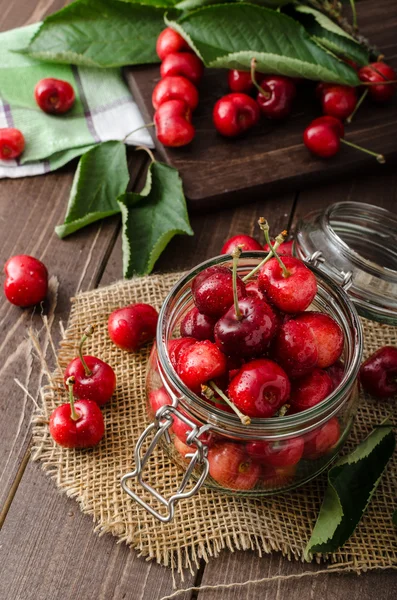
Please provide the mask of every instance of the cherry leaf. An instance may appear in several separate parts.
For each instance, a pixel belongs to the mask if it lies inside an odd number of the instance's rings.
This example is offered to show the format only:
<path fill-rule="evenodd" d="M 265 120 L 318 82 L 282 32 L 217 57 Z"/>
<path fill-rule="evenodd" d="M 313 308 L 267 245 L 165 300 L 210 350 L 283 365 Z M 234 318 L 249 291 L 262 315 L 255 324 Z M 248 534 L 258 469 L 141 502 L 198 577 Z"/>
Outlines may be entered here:
<path fill-rule="evenodd" d="M 305 550 L 305 557 L 309 558 L 309 553 L 322 553 L 333 552 L 345 543 L 353 533 L 368 505 L 378 485 L 383 472 L 395 449 L 395 439 L 392 428 L 387 422 L 377 428 L 350 454 L 339 459 L 328 473 L 328 485 L 320 512 L 311 537 Z"/>
<path fill-rule="evenodd" d="M 124 143 L 117 141 L 108 141 L 95 146 L 83 155 L 80 160 L 75 174 L 69 199 L 66 216 L 63 224 L 56 227 L 55 231 L 59 237 L 63 238 L 80 229 L 96 221 L 121 212 L 116 198 L 126 190 L 129 180 L 129 174 L 126 156 L 126 149 Z"/>
<path fill-rule="evenodd" d="M 194 235 L 190 225 L 181 180 L 177 170 L 165 164 L 158 162 L 153 162 L 149 168 L 145 186 L 141 193 L 125 193 L 118 200 L 122 215 L 123 265 L 124 276 L 129 278 L 135 275 L 143 275 L 151 272 L 158 258 L 169 242 L 177 234 Z"/>

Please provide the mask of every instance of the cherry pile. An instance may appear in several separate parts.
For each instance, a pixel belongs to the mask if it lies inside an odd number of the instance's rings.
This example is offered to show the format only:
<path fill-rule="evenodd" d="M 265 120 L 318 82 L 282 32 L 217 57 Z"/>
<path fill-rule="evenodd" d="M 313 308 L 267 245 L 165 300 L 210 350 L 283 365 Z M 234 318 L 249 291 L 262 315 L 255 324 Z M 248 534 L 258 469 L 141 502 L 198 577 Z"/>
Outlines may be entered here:
<path fill-rule="evenodd" d="M 158 139 L 164 146 L 173 147 L 183 146 L 191 142 L 195 134 L 195 129 L 191 123 L 192 113 L 197 107 L 199 100 L 197 87 L 202 77 L 204 68 L 200 59 L 195 55 L 182 37 L 171 28 L 167 28 L 159 35 L 156 46 L 156 51 L 162 63 L 160 69 L 161 79 L 154 88 L 152 96 L 152 103 L 155 110 L 154 122 Z"/>
<path fill-rule="evenodd" d="M 57 115 L 65 113 L 71 109 L 75 101 L 75 93 L 73 88 L 69 82 L 53 78 L 46 78 L 39 81 L 34 90 L 34 97 L 37 104 L 42 111 L 53 115 Z M 0 160 L 9 160 L 18 158 L 25 149 L 25 139 L 23 133 L 18 129 L 10 127 L 8 128 L 0 128 Z"/>
<path fill-rule="evenodd" d="M 249 425 L 252 418 L 272 418 L 299 413 L 319 404 L 333 392 L 343 378 L 344 368 L 340 360 L 344 345 L 344 336 L 339 324 L 328 314 L 309 310 L 317 291 L 315 274 L 300 260 L 291 255 L 291 242 L 284 242 L 284 232 L 270 243 L 267 221 L 260 219 L 260 225 L 265 234 L 267 251 L 252 237 L 240 235 L 227 241 L 221 252 L 233 255 L 233 270 L 225 266 L 212 266 L 199 273 L 192 282 L 191 292 L 194 305 L 184 316 L 180 325 L 180 337 L 169 340 L 168 349 L 170 361 L 180 379 L 190 390 L 213 406 L 228 413 L 235 413 L 244 425 Z M 248 490 L 260 483 L 265 486 L 285 485 L 293 479 L 296 467 L 301 459 L 314 460 L 330 453 L 340 439 L 340 425 L 335 417 L 308 434 L 283 441 L 272 442 L 256 441 L 244 444 L 226 441 L 214 433 L 206 434 L 211 477 L 221 485 L 233 489 Z M 259 267 L 241 279 L 238 273 L 238 261 L 242 249 L 262 251 L 264 257 Z M 179 419 L 175 419 L 172 429 L 176 450 L 183 456 L 192 452 L 185 439 L 190 429 Z M 166 389 L 162 387 L 149 393 L 149 402 L 153 413 L 171 401 Z"/>

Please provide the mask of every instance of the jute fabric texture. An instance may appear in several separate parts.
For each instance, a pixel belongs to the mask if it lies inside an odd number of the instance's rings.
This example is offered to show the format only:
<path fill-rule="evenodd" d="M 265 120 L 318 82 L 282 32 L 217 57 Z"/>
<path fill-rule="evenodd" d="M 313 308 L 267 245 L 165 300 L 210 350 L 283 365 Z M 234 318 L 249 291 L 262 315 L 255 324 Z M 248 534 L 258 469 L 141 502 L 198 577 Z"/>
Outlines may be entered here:
<path fill-rule="evenodd" d="M 32 458 L 41 461 L 43 468 L 54 480 L 58 488 L 77 500 L 83 512 L 92 516 L 98 533 L 110 532 L 142 554 L 178 571 L 197 565 L 199 560 L 217 556 L 222 549 L 253 549 L 260 554 L 278 551 L 290 559 L 303 560 L 303 553 L 319 511 L 326 484 L 325 473 L 296 491 L 271 497 L 258 499 L 225 496 L 204 487 L 195 497 L 179 503 L 173 523 L 162 524 L 131 500 L 121 489 L 120 477 L 133 469 L 133 450 L 138 437 L 148 423 L 145 398 L 145 376 L 149 347 L 136 354 L 130 354 L 115 347 L 107 336 L 108 315 L 115 309 L 133 302 L 147 302 L 159 308 L 169 290 L 182 273 L 139 278 L 80 294 L 73 300 L 70 318 L 58 356 L 58 367 L 52 375 L 49 384 L 42 391 L 42 407 L 34 416 Z M 53 409 L 68 399 L 63 384 L 62 371 L 70 360 L 76 356 L 80 337 L 87 324 L 95 324 L 96 332 L 88 343 L 84 353 L 95 355 L 112 365 L 117 374 L 117 388 L 113 399 L 103 410 L 106 428 L 105 436 L 98 447 L 87 450 L 67 450 L 56 445 L 49 434 L 47 421 Z M 397 566 L 397 539 L 391 516 L 396 506 L 396 472 L 397 460 L 396 455 L 390 463 L 364 517 L 353 536 L 341 549 L 329 556 L 314 556 L 313 560 L 324 561 L 358 571 Z M 354 426 L 344 450 L 348 452 L 367 436 L 373 427 L 395 412 L 395 401 L 381 402 L 362 396 Z M 159 448 L 149 463 L 146 480 L 168 497 L 174 492 L 181 477 L 180 471 Z M 365 357 L 384 344 L 397 345 L 397 329 L 365 320 Z"/>

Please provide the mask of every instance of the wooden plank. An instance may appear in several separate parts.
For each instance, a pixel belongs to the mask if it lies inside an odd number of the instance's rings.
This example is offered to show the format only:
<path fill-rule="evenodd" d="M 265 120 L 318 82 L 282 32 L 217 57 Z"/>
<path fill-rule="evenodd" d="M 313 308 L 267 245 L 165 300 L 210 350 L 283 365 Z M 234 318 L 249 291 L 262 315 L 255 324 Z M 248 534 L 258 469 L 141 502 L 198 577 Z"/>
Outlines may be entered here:
<path fill-rule="evenodd" d="M 198 592 L 198 600 L 256 600 L 260 598 L 264 600 L 297 600 L 301 598 L 317 598 L 323 600 L 341 600 L 347 598 L 351 600 L 373 600 L 375 588 L 377 598 L 385 600 L 394 598 L 397 579 L 396 571 L 371 571 L 359 576 L 354 573 L 339 574 L 335 573 L 267 582 L 256 585 Z M 278 553 L 260 557 L 252 552 L 238 552 L 232 553 L 224 551 L 216 560 L 212 560 L 206 567 L 202 578 L 201 585 L 215 585 L 246 581 L 278 576 L 299 575 L 307 571 L 315 573 L 326 566 L 320 565 L 305 564 L 294 560 L 289 561 Z"/>
<path fill-rule="evenodd" d="M 285 122 L 274 124 L 265 119 L 244 137 L 238 140 L 227 140 L 217 134 L 212 123 L 212 109 L 217 99 L 228 92 L 225 70 L 207 69 L 200 87 L 200 102 L 193 119 L 196 130 L 196 136 L 193 142 L 185 148 L 169 149 L 156 142 L 158 149 L 165 160 L 180 170 L 191 209 L 211 208 L 245 202 L 247 198 L 269 198 L 271 194 L 322 181 L 333 181 L 352 173 L 370 169 L 378 175 L 382 168 L 375 160 L 367 155 L 345 147 L 331 160 L 325 161 L 312 157 L 303 146 L 302 135 L 305 128 L 312 118 L 320 114 L 320 108 L 314 94 L 314 86 L 310 84 L 300 86 L 295 108 L 290 118 Z M 364 104 L 350 128 L 346 137 L 353 142 L 385 154 L 391 163 L 397 156 L 397 126 L 396 111 L 397 103 L 396 99 L 389 106 L 375 107 L 369 102 Z M 384 0 L 375 3 L 370 0 L 365 0 L 358 5 L 359 19 L 363 34 L 385 52 L 391 64 L 397 67 L 397 3 Z M 153 109 L 151 103 L 152 90 L 159 79 L 159 66 L 131 68 L 127 70 L 127 79 L 147 123 L 153 120 Z"/>

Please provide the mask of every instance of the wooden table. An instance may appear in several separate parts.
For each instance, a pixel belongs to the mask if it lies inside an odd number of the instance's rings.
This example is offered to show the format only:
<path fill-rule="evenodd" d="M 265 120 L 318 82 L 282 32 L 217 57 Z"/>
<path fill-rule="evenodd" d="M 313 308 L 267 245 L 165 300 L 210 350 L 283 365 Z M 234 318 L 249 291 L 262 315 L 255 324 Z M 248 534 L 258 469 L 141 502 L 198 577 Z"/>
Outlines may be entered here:
<path fill-rule="evenodd" d="M 60 494 L 53 483 L 43 474 L 39 464 L 29 462 L 30 424 L 33 403 L 13 381 L 16 376 L 36 396 L 40 383 L 38 362 L 29 355 L 26 335 L 29 324 L 41 328 L 41 316 L 15 308 L 2 299 L 0 307 L 0 368 L 2 387 L 0 411 L 0 507 L 3 525 L 1 534 L 0 599 L 5 600 L 157 600 L 173 590 L 171 571 L 152 562 L 147 562 L 110 535 L 99 537 L 94 533 L 91 519 L 81 513 L 75 501 Z M 122 276 L 120 226 L 119 219 L 113 218 L 87 228 L 62 242 L 54 235 L 54 226 L 62 221 L 75 167 L 73 163 L 56 173 L 41 177 L 0 181 L 0 264 L 15 253 L 29 253 L 41 258 L 60 282 L 52 329 L 55 340 L 59 338 L 59 319 L 66 323 L 70 307 L 69 298 L 77 292 L 113 282 Z M 254 233 L 257 217 L 264 213 L 270 218 L 276 230 L 293 226 L 299 216 L 316 207 L 347 199 L 375 203 L 393 210 L 397 208 L 397 173 L 386 166 L 381 176 L 371 177 L 358 176 L 347 181 L 309 190 L 297 189 L 285 195 L 251 203 L 219 212 L 192 216 L 193 238 L 181 237 L 174 239 L 155 267 L 159 271 L 189 268 L 199 261 L 217 254 L 224 240 L 236 232 Z M 363 574 L 329 575 L 279 582 L 234 590 L 181 595 L 182 599 L 224 600 L 320 598 L 324 600 L 347 598 L 365 600 L 376 596 L 380 600 L 395 598 L 397 575 L 393 570 Z M 183 586 L 239 581 L 320 569 L 318 565 L 308 565 L 288 561 L 278 554 L 259 557 L 249 552 L 224 553 L 191 575 L 186 571 Z M 1 29 L 5 30 L 37 21 L 62 6 L 64 0 L 39 0 L 35 2 L 0 0 Z M 142 184 L 142 163 L 131 153 L 131 172 L 137 188 Z"/>

